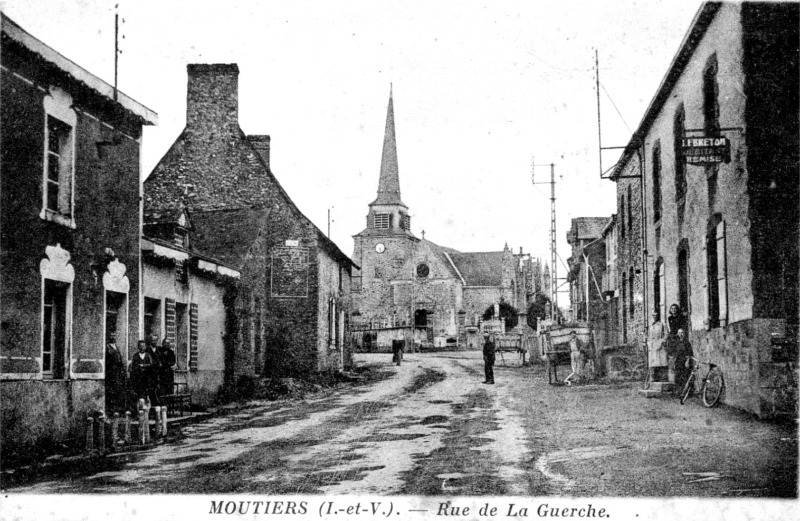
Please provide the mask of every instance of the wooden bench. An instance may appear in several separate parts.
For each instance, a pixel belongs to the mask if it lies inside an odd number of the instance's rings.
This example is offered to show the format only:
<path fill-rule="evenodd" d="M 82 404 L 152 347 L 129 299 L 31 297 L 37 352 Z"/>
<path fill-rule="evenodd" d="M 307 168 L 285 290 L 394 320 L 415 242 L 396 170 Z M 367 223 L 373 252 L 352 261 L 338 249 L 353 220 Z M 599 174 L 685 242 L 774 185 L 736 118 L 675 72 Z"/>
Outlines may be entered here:
<path fill-rule="evenodd" d="M 164 395 L 160 397 L 162 404 L 167 407 L 167 413 L 169 417 L 182 416 L 186 413 L 191 413 L 191 409 L 192 405 L 191 401 L 192 397 L 192 393 L 188 390 L 188 383 L 174 383 L 173 394 Z"/>

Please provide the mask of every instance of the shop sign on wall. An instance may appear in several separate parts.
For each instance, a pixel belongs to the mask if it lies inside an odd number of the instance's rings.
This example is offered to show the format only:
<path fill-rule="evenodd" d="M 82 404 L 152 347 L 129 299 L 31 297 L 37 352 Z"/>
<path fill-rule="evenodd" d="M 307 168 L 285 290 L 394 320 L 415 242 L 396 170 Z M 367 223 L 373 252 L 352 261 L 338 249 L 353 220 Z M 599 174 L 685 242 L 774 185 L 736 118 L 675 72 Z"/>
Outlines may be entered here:
<path fill-rule="evenodd" d="M 308 297 L 308 268 L 309 248 L 285 246 L 274 248 L 271 255 L 271 297 Z"/>
<path fill-rule="evenodd" d="M 717 136 L 715 137 L 703 137 L 688 137 L 682 139 L 682 152 L 686 162 L 693 165 L 712 165 L 730 162 L 730 140 L 726 137 Z"/>

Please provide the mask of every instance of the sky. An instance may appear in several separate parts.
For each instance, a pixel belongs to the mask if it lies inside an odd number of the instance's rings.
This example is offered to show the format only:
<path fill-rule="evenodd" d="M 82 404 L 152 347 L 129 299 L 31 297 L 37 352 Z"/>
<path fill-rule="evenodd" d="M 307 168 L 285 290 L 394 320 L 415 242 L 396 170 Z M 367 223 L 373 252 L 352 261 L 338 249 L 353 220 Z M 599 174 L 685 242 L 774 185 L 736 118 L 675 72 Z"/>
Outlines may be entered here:
<path fill-rule="evenodd" d="M 187 63 L 237 63 L 239 67 L 239 119 L 244 133 L 271 135 L 271 169 L 297 205 L 322 231 L 327 232 L 329 210 L 331 237 L 348 256 L 353 252 L 353 236 L 365 227 L 368 205 L 376 195 L 390 84 L 393 92 L 402 200 L 409 206 L 414 234 L 461 251 L 498 251 L 506 244 L 550 262 L 550 165 L 555 164 L 558 276 L 563 278 L 570 251 L 565 238 L 572 218 L 610 216 L 616 207 L 615 183 L 600 179 L 594 50 L 598 50 L 603 146 L 625 146 L 663 78 L 700 4 L 694 0 L 558 1 L 393 1 L 117 0 L 0 0 L 1 10 L 34 36 L 108 83 L 114 83 L 114 11 L 117 4 L 120 17 L 119 89 L 159 114 L 159 126 L 146 128 L 143 141 L 143 177 L 149 174 L 185 126 Z M 603 170 L 609 169 L 619 157 L 619 150 L 603 153 Z"/>

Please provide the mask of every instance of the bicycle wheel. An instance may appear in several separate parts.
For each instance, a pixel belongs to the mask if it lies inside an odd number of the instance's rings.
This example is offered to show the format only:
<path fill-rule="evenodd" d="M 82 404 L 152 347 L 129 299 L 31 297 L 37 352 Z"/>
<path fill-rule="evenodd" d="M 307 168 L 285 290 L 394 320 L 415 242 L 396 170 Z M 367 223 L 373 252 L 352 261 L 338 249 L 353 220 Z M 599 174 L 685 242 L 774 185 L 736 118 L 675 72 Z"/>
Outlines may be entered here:
<path fill-rule="evenodd" d="M 720 370 L 715 368 L 710 371 L 704 382 L 702 396 L 703 404 L 707 407 L 713 407 L 718 404 L 724 387 L 724 382 L 722 374 Z"/>
<path fill-rule="evenodd" d="M 694 385 L 695 379 L 696 378 L 694 374 L 691 374 L 687 380 L 680 394 L 680 404 L 683 405 L 692 393 Z"/>

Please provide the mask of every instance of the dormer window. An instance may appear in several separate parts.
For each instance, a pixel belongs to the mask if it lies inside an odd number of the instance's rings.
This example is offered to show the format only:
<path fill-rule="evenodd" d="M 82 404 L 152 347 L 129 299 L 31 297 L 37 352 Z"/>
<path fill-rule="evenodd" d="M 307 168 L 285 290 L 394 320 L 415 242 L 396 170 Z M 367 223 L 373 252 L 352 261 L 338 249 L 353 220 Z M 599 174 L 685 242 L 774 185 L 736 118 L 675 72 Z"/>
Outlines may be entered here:
<path fill-rule="evenodd" d="M 174 229 L 173 238 L 174 244 L 181 247 L 188 249 L 189 247 L 189 237 L 188 230 L 177 225 Z"/>
<path fill-rule="evenodd" d="M 390 214 L 375 214 L 374 219 L 374 224 L 375 229 L 388 229 L 390 226 Z"/>

